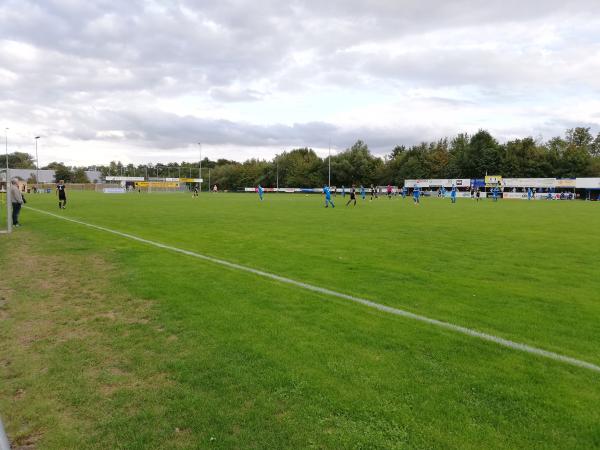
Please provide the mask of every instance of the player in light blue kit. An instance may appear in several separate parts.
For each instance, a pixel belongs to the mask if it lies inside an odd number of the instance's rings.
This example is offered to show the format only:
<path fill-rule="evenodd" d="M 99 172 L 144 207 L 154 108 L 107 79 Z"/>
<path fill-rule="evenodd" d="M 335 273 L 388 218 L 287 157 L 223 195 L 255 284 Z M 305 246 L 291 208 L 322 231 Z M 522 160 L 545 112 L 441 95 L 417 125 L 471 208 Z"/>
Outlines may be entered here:
<path fill-rule="evenodd" d="M 451 203 L 456 203 L 457 193 L 457 189 L 455 185 L 452 185 L 451 194 Z"/>
<path fill-rule="evenodd" d="M 361 185 L 360 188 L 360 194 L 363 200 L 367 199 L 366 198 L 366 193 L 365 189 L 363 185 Z"/>
<path fill-rule="evenodd" d="M 420 189 L 418 185 L 416 184 L 415 184 L 413 192 L 413 200 L 415 205 L 419 205 L 420 203 Z"/>
<path fill-rule="evenodd" d="M 496 202 L 498 201 L 499 193 L 500 193 L 500 189 L 497 186 L 492 189 L 492 191 L 493 201 Z"/>
<path fill-rule="evenodd" d="M 530 200 L 532 199 L 532 190 L 533 189 L 529 188 L 527 190 L 527 199 Z"/>
<path fill-rule="evenodd" d="M 263 199 L 264 192 L 263 187 L 259 184 L 257 188 L 257 190 L 259 197 L 260 201 L 264 200 Z"/>
<path fill-rule="evenodd" d="M 342 198 L 345 198 L 346 190 L 344 184 L 342 187 Z"/>
<path fill-rule="evenodd" d="M 325 185 L 323 189 L 323 192 L 325 196 L 325 205 L 326 209 L 331 203 L 332 208 L 335 208 L 335 206 L 331 199 L 331 192 L 329 186 Z"/>
<path fill-rule="evenodd" d="M 407 194 L 408 190 L 407 186 L 403 186 L 402 191 L 402 198 L 405 199 Z"/>

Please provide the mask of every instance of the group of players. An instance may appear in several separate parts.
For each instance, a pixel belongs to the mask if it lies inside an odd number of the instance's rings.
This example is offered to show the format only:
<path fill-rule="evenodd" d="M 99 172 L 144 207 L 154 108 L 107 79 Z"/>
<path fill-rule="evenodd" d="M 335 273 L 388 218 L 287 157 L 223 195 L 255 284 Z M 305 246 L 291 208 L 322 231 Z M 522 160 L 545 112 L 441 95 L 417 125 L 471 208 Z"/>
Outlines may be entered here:
<path fill-rule="evenodd" d="M 325 185 L 323 188 L 323 193 L 325 200 L 325 208 L 330 207 L 335 208 L 335 204 L 332 200 L 332 194 L 330 186 Z M 415 184 L 412 194 L 414 204 L 419 206 L 421 195 L 421 188 Z M 352 186 L 349 192 L 350 198 L 346 204 L 348 207 L 352 202 L 355 207 L 357 203 L 356 194 L 357 196 L 356 186 Z M 370 200 L 377 199 L 379 196 L 379 188 L 371 184 L 370 191 Z M 450 192 L 451 203 L 456 203 L 458 189 L 453 185 Z M 394 194 L 393 186 L 388 185 L 385 192 L 388 199 L 392 198 Z M 360 195 L 363 200 L 366 200 L 367 191 L 362 184 L 359 189 Z M 409 189 L 405 186 L 399 191 L 402 198 L 406 198 L 409 194 Z M 342 196 L 345 197 L 346 192 L 344 187 L 342 187 Z M 442 196 L 445 196 L 445 188 L 442 188 Z M 338 190 L 334 187 L 334 194 L 335 196 Z M 479 195 L 477 195 L 477 199 L 479 199 Z"/>

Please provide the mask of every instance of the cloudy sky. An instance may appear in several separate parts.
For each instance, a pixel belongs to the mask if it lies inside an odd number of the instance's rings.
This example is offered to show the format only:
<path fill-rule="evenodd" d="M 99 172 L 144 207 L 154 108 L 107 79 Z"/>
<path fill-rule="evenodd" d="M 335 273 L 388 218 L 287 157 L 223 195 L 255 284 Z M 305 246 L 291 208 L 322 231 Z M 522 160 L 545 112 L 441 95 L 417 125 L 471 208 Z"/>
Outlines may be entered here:
<path fill-rule="evenodd" d="M 34 151 L 33 136 L 42 135 L 39 145 L 41 165 L 56 159 L 71 164 L 92 164 L 118 160 L 139 163 L 151 161 L 197 160 L 200 141 L 204 157 L 243 160 L 251 157 L 268 158 L 283 150 L 307 145 L 326 155 L 330 140 L 333 150 L 340 150 L 362 138 L 376 153 L 386 154 L 397 144 L 407 145 L 486 127 L 502 140 L 530 135 L 546 139 L 564 133 L 565 128 L 582 124 L 600 132 L 600 2 L 596 0 L 333 0 L 322 1 L 240 0 L 125 0 L 0 0 L 0 114 L 2 131 L 8 126 L 9 151 Z"/>

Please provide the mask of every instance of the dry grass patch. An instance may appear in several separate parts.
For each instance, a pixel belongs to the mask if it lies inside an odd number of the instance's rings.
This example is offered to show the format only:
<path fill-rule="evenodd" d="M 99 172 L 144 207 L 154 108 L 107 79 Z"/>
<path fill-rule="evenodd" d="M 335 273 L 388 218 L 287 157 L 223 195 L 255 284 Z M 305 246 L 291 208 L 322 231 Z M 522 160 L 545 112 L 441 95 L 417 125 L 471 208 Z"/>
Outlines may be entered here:
<path fill-rule="evenodd" d="M 152 301 L 132 297 L 119 287 L 119 275 L 114 265 L 101 255 L 82 252 L 53 255 L 48 253 L 32 233 L 21 230 L 3 242 L 3 266 L 8 261 L 20 262 L 8 266 L 7 277 L 0 280 L 0 410 L 13 446 L 17 448 L 59 447 L 60 439 L 46 442 L 45 433 L 52 427 L 54 435 L 69 443 L 73 436 L 92 432 L 95 422 L 104 411 L 110 413 L 112 396 L 119 391 L 151 391 L 173 385 L 166 374 L 133 360 L 133 355 L 121 341 L 132 334 L 163 336 L 154 320 Z"/>

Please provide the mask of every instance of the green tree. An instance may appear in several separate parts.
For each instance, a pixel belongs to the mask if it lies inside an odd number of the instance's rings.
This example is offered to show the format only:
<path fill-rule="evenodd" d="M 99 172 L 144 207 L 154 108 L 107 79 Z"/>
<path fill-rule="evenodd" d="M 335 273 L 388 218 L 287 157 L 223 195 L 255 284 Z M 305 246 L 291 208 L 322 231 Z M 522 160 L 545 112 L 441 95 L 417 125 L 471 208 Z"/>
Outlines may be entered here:
<path fill-rule="evenodd" d="M 450 156 L 448 140 L 446 139 L 442 139 L 435 143 L 431 143 L 429 149 L 427 156 L 427 162 L 430 169 L 430 178 L 447 178 L 450 171 Z"/>
<path fill-rule="evenodd" d="M 8 159 L 9 167 L 15 169 L 31 169 L 35 168 L 35 165 L 33 157 L 27 153 L 21 152 L 14 152 L 8 154 Z M 0 167 L 6 167 L 6 155 L 2 154 L 0 157 Z"/>
<path fill-rule="evenodd" d="M 57 162 L 53 162 L 48 164 L 47 168 L 55 171 L 55 183 L 63 179 L 65 183 L 72 182 L 73 174 L 70 168 L 66 166 L 62 163 Z"/>
<path fill-rule="evenodd" d="M 71 182 L 74 183 L 90 183 L 86 173 L 85 172 L 85 168 L 81 167 L 76 167 L 70 172 L 72 173 L 71 178 Z"/>
<path fill-rule="evenodd" d="M 497 174 L 501 174 L 503 154 L 502 148 L 487 130 L 481 130 L 472 136 L 469 144 L 468 159 L 469 157 L 468 168 L 466 175 L 471 178 L 476 178 L 484 176 L 486 174 L 492 175 Z"/>
<path fill-rule="evenodd" d="M 383 163 L 382 159 L 372 155 L 367 145 L 359 139 L 356 143 L 345 151 L 331 158 L 332 184 L 338 186 L 351 186 L 352 184 L 359 185 L 361 184 L 366 185 L 377 182 L 377 174 L 380 167 Z"/>
<path fill-rule="evenodd" d="M 585 150 L 591 153 L 594 138 L 590 131 L 590 127 L 577 127 L 566 130 L 566 142 L 574 146 Z"/>
<path fill-rule="evenodd" d="M 473 168 L 470 166 L 469 155 L 470 138 L 468 134 L 460 133 L 450 142 L 449 159 L 447 169 L 447 176 L 450 178 L 460 178 L 467 177 L 467 172 L 474 172 Z"/>

